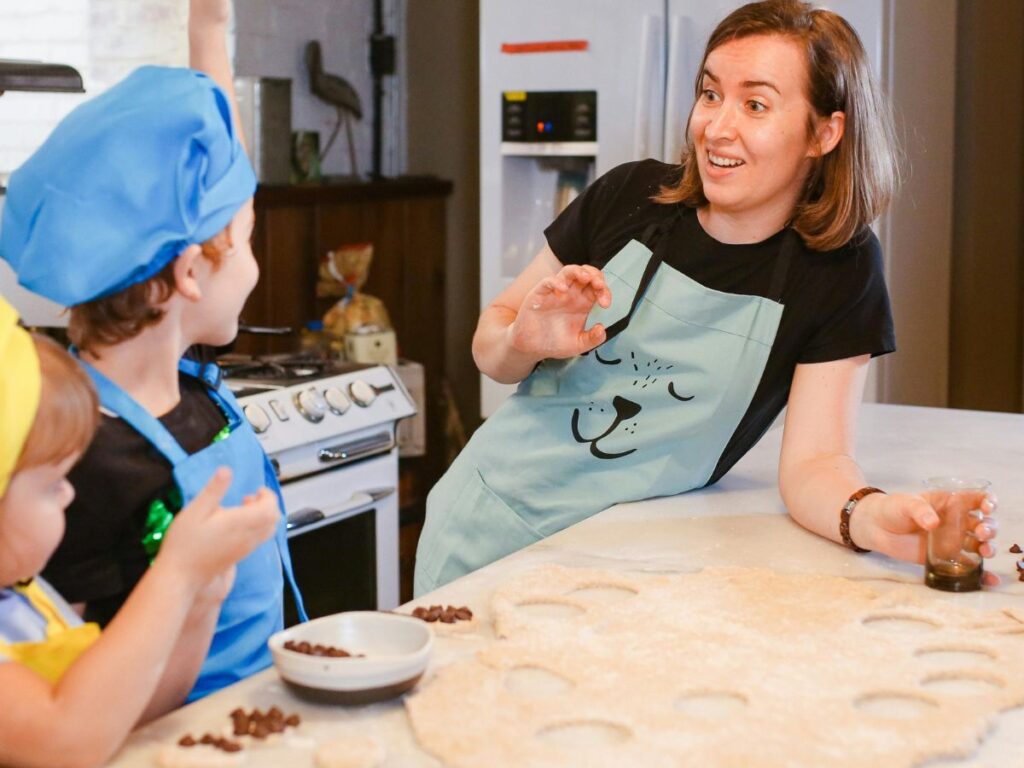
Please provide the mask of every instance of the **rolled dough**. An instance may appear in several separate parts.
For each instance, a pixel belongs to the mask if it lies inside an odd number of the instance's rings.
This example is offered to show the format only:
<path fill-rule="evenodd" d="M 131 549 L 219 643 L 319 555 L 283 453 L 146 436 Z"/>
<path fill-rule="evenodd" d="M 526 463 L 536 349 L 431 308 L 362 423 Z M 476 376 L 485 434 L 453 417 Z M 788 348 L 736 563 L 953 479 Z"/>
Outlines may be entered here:
<path fill-rule="evenodd" d="M 445 667 L 404 702 L 419 744 L 451 768 L 518 766 L 646 766 L 714 765 L 718 768 L 821 768 L 912 768 L 932 758 L 968 756 L 983 739 L 999 712 L 1024 704 L 1024 640 L 1018 618 L 1003 612 L 977 610 L 906 588 L 880 595 L 865 584 L 837 577 L 782 574 L 764 569 L 710 568 L 695 574 L 655 575 L 546 566 L 521 575 L 495 592 L 492 607 L 497 638 L 473 656 Z"/>

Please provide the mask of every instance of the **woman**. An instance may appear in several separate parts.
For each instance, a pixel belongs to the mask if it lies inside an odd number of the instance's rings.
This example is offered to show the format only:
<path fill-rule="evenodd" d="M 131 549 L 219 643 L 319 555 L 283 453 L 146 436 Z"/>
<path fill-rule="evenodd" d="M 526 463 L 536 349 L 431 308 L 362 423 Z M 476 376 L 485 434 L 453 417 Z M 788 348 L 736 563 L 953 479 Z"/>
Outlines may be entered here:
<path fill-rule="evenodd" d="M 810 530 L 859 551 L 877 550 L 902 560 L 922 561 L 925 532 L 939 521 L 925 496 L 883 493 L 868 486 L 853 457 L 855 417 L 871 356 L 892 352 L 895 344 L 879 244 L 868 225 L 884 211 L 896 185 L 896 162 L 891 119 L 871 75 L 860 40 L 842 17 L 795 0 L 768 0 L 733 11 L 712 33 L 698 75 L 686 146 L 680 167 L 649 160 L 618 167 L 596 181 L 545 232 L 549 244 L 481 315 L 472 347 L 479 369 L 502 383 L 521 382 L 517 392 L 485 423 L 430 495 L 417 561 L 416 592 L 423 593 L 616 503 L 678 493 L 714 483 L 753 445 L 788 403 L 778 479 L 781 494 L 792 517 Z M 991 556 L 995 525 L 988 517 L 977 528 L 984 556 Z M 992 513 L 995 499 L 985 498 L 983 510 Z"/>

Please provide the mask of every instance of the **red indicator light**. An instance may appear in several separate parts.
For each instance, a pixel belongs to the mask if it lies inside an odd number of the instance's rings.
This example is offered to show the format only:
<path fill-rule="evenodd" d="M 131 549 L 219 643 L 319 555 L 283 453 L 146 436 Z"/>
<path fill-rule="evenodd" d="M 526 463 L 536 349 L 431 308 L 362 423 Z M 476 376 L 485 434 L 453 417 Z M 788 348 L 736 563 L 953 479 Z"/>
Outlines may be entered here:
<path fill-rule="evenodd" d="M 545 127 L 544 123 L 542 122 L 538 122 L 537 125 L 537 132 L 540 133 L 544 133 Z"/>

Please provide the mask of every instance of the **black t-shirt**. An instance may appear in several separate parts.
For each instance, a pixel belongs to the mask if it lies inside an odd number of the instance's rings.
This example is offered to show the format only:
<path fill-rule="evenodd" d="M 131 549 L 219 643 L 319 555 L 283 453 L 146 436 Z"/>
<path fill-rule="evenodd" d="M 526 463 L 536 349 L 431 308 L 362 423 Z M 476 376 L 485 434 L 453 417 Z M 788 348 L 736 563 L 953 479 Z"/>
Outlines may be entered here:
<path fill-rule="evenodd" d="M 180 510 L 180 499 L 169 462 L 137 431 L 121 419 L 104 412 L 95 438 L 68 477 L 77 495 L 67 511 L 65 536 L 44 570 L 44 576 L 70 603 L 86 602 L 86 619 L 104 625 L 110 621 L 149 566 L 150 558 L 143 543 L 147 520 L 153 503 L 161 503 L 171 514 Z M 159 420 L 190 455 L 208 446 L 227 424 L 226 417 L 206 391 L 206 386 L 194 377 L 179 375 L 181 401 Z"/>
<path fill-rule="evenodd" d="M 893 325 L 879 242 L 870 229 L 835 251 L 819 252 L 802 247 L 795 250 L 780 296 L 767 295 L 785 232 L 781 231 L 758 244 L 722 244 L 703 231 L 694 209 L 687 209 L 666 237 L 664 263 L 711 289 L 733 294 L 761 296 L 782 302 L 784 309 L 777 335 L 756 393 L 713 472 L 709 484 L 716 482 L 758 441 L 786 404 L 796 364 L 834 361 L 866 354 L 876 356 L 896 350 Z M 678 179 L 679 167 L 649 160 L 619 165 L 593 183 L 544 231 L 550 247 L 562 264 L 588 264 L 601 268 L 632 239 L 640 239 L 650 224 L 678 214 L 678 207 L 652 202 L 661 185 Z"/>

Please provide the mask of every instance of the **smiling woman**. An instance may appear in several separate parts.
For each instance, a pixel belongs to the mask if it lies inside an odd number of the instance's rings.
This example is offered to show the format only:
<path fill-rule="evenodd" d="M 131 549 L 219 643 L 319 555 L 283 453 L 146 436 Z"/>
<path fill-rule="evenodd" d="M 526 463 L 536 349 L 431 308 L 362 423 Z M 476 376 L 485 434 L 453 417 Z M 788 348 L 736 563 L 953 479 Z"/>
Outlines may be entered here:
<path fill-rule="evenodd" d="M 840 16 L 796 0 L 769 0 L 740 7 L 713 31 L 700 68 L 684 154 L 679 166 L 648 160 L 615 167 L 579 196 L 545 231 L 548 246 L 481 315 L 472 346 L 479 369 L 500 382 L 519 382 L 519 389 L 479 430 L 430 495 L 417 559 L 416 592 L 422 593 L 617 503 L 685 492 L 716 482 L 749 450 L 788 404 L 780 468 L 780 490 L 792 517 L 807 528 L 856 550 L 877 549 L 901 559 L 918 559 L 924 534 L 938 519 L 920 495 L 871 493 L 853 457 L 854 421 L 870 357 L 894 351 L 895 341 L 879 243 L 868 226 L 889 202 L 896 180 L 891 122 L 855 31 Z M 991 527 L 980 526 L 979 537 L 992 538 Z"/>

